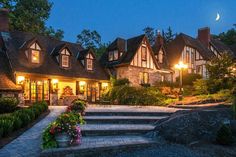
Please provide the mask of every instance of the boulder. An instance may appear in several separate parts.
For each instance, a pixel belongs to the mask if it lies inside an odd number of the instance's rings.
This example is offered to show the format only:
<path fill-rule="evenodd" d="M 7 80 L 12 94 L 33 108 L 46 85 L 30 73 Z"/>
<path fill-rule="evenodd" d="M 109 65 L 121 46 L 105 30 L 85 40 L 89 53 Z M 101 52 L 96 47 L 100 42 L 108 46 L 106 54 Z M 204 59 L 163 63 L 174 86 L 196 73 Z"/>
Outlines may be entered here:
<path fill-rule="evenodd" d="M 156 123 L 157 127 L 156 125 L 155 131 L 157 132 L 157 136 L 161 136 L 165 138 L 167 140 L 171 142 L 174 142 L 184 144 L 189 144 L 193 143 L 197 141 L 211 142 L 215 141 L 217 132 L 223 123 L 227 123 L 233 118 L 232 113 L 229 109 L 220 109 L 208 110 L 204 109 L 206 110 L 184 111 L 178 111 L 172 115 L 170 117 Z"/>

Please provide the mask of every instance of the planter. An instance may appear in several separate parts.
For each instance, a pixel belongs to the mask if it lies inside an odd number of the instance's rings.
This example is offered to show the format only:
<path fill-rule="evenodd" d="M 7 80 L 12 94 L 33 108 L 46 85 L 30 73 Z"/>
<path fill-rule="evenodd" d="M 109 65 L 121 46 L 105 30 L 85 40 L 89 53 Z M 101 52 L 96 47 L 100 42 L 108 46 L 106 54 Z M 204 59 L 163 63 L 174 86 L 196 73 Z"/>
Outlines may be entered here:
<path fill-rule="evenodd" d="M 57 134 L 55 137 L 56 140 L 58 144 L 58 147 L 68 147 L 69 146 L 71 141 L 71 137 L 66 133 L 59 133 L 61 134 Z"/>
<path fill-rule="evenodd" d="M 234 134 L 236 134 L 236 120 L 231 120 L 230 123 L 231 129 Z"/>

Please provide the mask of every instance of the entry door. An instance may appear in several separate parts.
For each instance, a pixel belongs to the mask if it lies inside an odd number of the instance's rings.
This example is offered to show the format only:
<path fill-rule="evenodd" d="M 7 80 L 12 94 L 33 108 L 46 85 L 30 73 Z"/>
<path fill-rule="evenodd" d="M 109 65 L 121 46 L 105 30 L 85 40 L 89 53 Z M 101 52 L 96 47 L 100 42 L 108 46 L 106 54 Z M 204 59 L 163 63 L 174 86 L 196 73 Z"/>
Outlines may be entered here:
<path fill-rule="evenodd" d="M 96 100 L 96 88 L 95 84 L 89 83 L 88 82 L 87 91 L 87 100 L 91 102 L 95 102 Z"/>
<path fill-rule="evenodd" d="M 31 81 L 31 102 L 40 101 L 44 100 L 43 99 L 43 82 L 41 81 Z"/>

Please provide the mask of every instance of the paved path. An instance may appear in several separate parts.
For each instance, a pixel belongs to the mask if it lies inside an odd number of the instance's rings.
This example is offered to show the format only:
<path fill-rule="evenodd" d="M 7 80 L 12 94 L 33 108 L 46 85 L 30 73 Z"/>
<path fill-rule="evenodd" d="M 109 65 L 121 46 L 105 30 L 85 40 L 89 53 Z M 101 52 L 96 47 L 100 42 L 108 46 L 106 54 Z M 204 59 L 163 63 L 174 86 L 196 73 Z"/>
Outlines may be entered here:
<path fill-rule="evenodd" d="M 51 112 L 50 113 L 49 115 L 42 120 L 36 124 L 31 128 L 25 132 L 20 136 L 14 140 L 10 143 L 5 146 L 1 149 L 0 150 L 0 157 L 36 157 L 40 155 L 42 139 L 41 140 L 42 133 L 45 127 L 51 122 L 61 113 L 66 110 L 64 106 L 50 106 L 49 108 Z"/>

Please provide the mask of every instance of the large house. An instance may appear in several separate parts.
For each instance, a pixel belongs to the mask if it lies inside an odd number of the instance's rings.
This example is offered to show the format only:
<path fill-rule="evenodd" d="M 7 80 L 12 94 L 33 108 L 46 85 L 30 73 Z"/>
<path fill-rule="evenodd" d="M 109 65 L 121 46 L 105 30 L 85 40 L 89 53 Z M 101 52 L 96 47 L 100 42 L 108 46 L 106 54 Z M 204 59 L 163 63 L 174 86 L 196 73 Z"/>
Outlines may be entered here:
<path fill-rule="evenodd" d="M 180 62 L 181 61 L 186 64 L 188 65 L 187 73 L 194 73 L 199 74 L 203 76 L 203 78 L 207 78 L 207 76 L 206 63 L 211 59 L 215 57 L 220 57 L 223 53 L 227 53 L 235 57 L 235 55 L 231 49 L 219 40 L 217 39 L 212 38 L 211 34 L 210 33 L 210 28 L 206 27 L 207 28 L 202 28 L 198 30 L 198 34 L 197 38 L 194 38 L 183 33 L 180 33 L 167 47 L 167 56 L 170 66 L 173 70 L 175 70 L 173 78 L 175 82 L 175 80 L 178 75 L 178 71 L 174 69 L 174 65 Z"/>
<path fill-rule="evenodd" d="M 0 15 L 0 88 L 2 96 L 17 96 L 22 103 L 31 103 L 37 101 L 44 100 L 51 104 L 69 104 L 74 98 L 83 98 L 89 101 L 94 102 L 98 101 L 102 93 L 109 85 L 109 76 L 101 66 L 99 62 L 96 58 L 92 50 L 88 49 L 88 50 L 83 49 L 79 44 L 56 40 L 52 38 L 25 32 L 13 31 L 9 31 L 8 19 L 7 16 L 8 12 L 5 10 L 1 10 Z"/>
<path fill-rule="evenodd" d="M 108 47 L 107 52 L 103 54 L 100 60 L 105 69 L 113 76 L 118 79 L 127 78 L 133 86 L 138 86 L 148 84 L 153 85 L 158 82 L 164 79 L 171 81 L 171 71 L 166 69 L 162 69 L 160 65 L 165 64 L 163 59 L 164 53 L 163 48 L 160 44 L 156 49 L 156 53 L 154 54 L 146 36 L 144 34 L 139 36 L 128 39 L 116 38 Z"/>

